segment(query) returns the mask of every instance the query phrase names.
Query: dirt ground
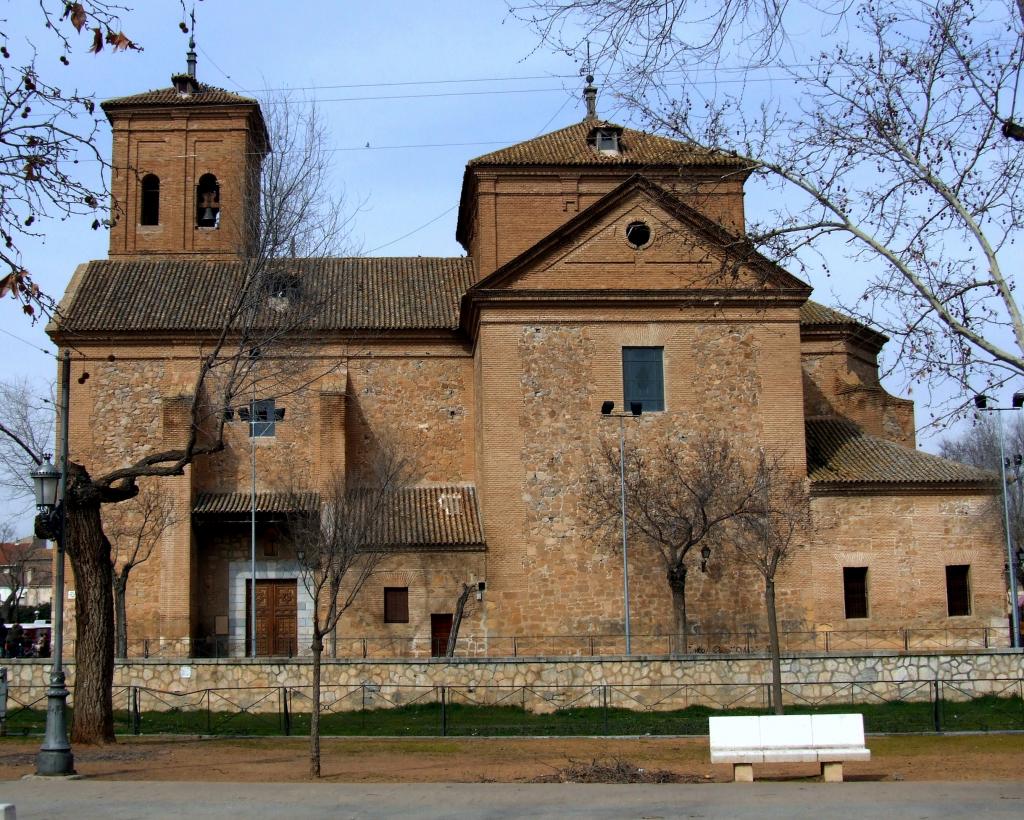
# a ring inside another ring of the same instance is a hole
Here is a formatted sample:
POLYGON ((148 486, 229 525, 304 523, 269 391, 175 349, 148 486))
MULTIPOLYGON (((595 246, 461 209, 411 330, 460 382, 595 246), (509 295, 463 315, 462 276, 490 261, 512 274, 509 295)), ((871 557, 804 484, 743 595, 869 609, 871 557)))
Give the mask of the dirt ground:
MULTIPOLYGON (((549 777, 574 762, 627 761, 635 766, 674 772, 687 781, 722 782, 731 780, 731 766, 709 764, 707 738, 579 739, 324 739, 322 767, 323 780, 338 782, 522 782, 549 777)), ((252 782, 296 782, 308 778, 308 743, 300 738, 254 739, 132 738, 111 746, 74 748, 77 773, 96 779, 252 782)), ((869 737, 872 761, 846 764, 847 780, 1019 780, 1024 772, 1024 735, 998 735, 869 737)), ((15 779, 33 772, 40 739, 0 738, 0 779, 15 779)), ((816 767, 811 764, 754 767, 757 779, 795 779, 815 777, 816 767)))

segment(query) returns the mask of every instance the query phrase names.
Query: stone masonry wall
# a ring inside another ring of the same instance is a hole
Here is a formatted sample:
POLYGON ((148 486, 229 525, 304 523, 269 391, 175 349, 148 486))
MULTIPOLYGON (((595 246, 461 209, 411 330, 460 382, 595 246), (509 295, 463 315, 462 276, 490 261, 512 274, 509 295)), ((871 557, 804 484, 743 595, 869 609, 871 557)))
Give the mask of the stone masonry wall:
MULTIPOLYGON (((336 711, 396 706, 411 702, 434 702, 438 687, 448 687, 449 702, 517 704, 537 712, 547 712, 566 704, 576 707, 609 705, 632 709, 675 709, 696 705, 765 708, 770 675, 770 661, 764 655, 714 657, 557 658, 437 659, 418 661, 325 661, 323 666, 324 706, 336 711)), ((1018 651, 997 651, 973 654, 906 654, 884 653, 783 657, 783 684, 797 707, 810 701, 871 702, 888 699, 929 700, 934 679, 957 683, 943 688, 943 698, 953 701, 983 694, 1017 695, 1024 672, 1024 656, 1018 651)), ((127 708, 127 686, 156 691, 139 693, 141 710, 203 709, 206 700, 191 693, 213 690, 210 700, 212 710, 275 712, 281 707, 275 690, 289 687, 292 711, 303 712, 313 671, 310 663, 302 661, 149 660, 118 664, 115 669, 115 708, 127 708)), ((21 702, 45 694, 50 664, 40 660, 5 661, 12 689, 21 702)), ((74 664, 66 666, 69 686, 74 686, 74 664)))

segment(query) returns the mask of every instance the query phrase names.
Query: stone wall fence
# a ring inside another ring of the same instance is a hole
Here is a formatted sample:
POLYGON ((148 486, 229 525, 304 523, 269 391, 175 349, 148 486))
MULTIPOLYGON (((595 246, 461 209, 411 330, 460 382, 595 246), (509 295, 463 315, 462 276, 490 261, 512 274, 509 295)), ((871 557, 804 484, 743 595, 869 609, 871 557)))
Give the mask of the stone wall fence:
MULTIPOLYGON (((541 714, 565 706, 609 706, 640 710, 670 710, 693 706, 765 708, 770 677, 770 660, 763 654, 739 656, 540 658, 323 661, 323 702, 332 712, 436 702, 442 689, 449 702, 516 705, 541 714)), ((798 705, 930 700, 936 680, 942 684, 944 700, 964 700, 983 695, 1024 696, 1024 654, 1017 649, 969 653, 908 654, 878 651, 844 655, 804 655, 783 658, 782 667, 787 703, 798 705)), ((274 712, 280 708, 276 690, 289 690, 294 712, 308 711, 312 666, 306 659, 189 659, 174 661, 153 658, 117 663, 114 678, 115 709, 125 708, 133 688, 141 711, 205 708, 220 711, 274 712)), ((44 708, 50 665, 47 659, 2 660, 7 669, 12 699, 22 705, 38 701, 36 708, 44 708)), ((66 665, 69 689, 74 687, 74 663, 66 665)))

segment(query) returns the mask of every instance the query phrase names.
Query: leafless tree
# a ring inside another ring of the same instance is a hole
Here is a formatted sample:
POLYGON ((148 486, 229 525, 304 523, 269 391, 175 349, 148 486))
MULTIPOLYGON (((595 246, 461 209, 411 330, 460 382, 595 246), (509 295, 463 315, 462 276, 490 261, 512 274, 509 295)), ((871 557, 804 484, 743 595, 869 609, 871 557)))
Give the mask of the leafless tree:
POLYGON ((44 391, 27 379, 15 379, 10 381, 0 381, 0 486, 8 499, 29 499, 33 497, 31 474, 38 462, 27 453, 43 453, 52 452, 54 416, 50 387, 44 391))
MULTIPOLYGON (((718 545, 726 523, 755 509, 757 504, 756 487, 752 481, 741 487, 734 476, 742 474, 742 464, 729 440, 720 433, 694 434, 684 441, 669 434, 660 434, 653 440, 633 444, 625 453, 625 504, 630 543, 642 545, 654 551, 661 560, 672 596, 676 622, 676 631, 681 637, 681 648, 684 653, 690 650, 686 590, 687 578, 695 560, 694 550, 718 545)), ((620 459, 618 445, 607 444, 595 454, 593 469, 581 495, 581 509, 591 518, 593 531, 613 532, 621 514, 620 459)), ((701 569, 706 570, 706 559, 698 552, 701 569)))
MULTIPOLYGON (((331 477, 317 512, 310 514, 294 513, 289 516, 289 528, 296 551, 303 585, 313 604, 311 613, 312 691, 310 734, 310 777, 319 778, 321 771, 320 729, 322 656, 325 636, 332 633, 384 556, 394 534, 390 526, 399 512, 398 498, 411 479, 411 463, 389 445, 382 445, 361 472, 359 484, 350 485, 342 473, 331 477)), ((294 493, 293 510, 305 509, 302 493, 294 493)))
POLYGON ((589 62, 587 68, 609 64, 628 70, 629 75, 621 78, 633 85, 647 82, 688 63, 716 63, 730 48, 740 44, 747 62, 754 65, 768 62, 786 40, 784 21, 790 3, 786 0, 724 0, 720 3, 709 4, 695 0, 506 0, 512 14, 532 26, 547 44, 589 62))
POLYGON ((23 311, 34 318, 40 309, 47 314, 55 307, 52 297, 41 292, 20 252, 23 239, 44 235, 46 219, 63 219, 73 216, 91 216, 94 231, 103 225, 102 213, 108 193, 103 174, 108 165, 96 141, 104 126, 92 98, 75 90, 75 70, 71 63, 76 47, 86 46, 89 52, 140 50, 122 30, 120 16, 125 7, 103 0, 68 2, 64 0, 40 0, 34 21, 35 31, 19 31, 10 19, 0 20, 0 129, 4 136, 0 149, 0 298, 8 294, 22 303, 23 311), (41 66, 37 44, 58 47, 62 68, 50 70, 41 66))
POLYGON ((174 511, 165 496, 161 495, 157 487, 150 484, 142 487, 136 497, 124 503, 116 505, 104 513, 104 527, 112 546, 115 647, 115 657, 122 659, 128 657, 127 609, 126 598, 129 576, 134 568, 146 562, 152 555, 163 534, 177 522, 174 511))
POLYGON ((809 499, 804 480, 797 476, 775 455, 760 448, 752 467, 737 475, 742 491, 753 485, 753 504, 741 515, 730 521, 727 543, 732 557, 741 564, 756 569, 764 582, 764 601, 769 630, 769 646, 772 669, 773 702, 776 714, 783 714, 781 671, 781 655, 776 604, 775 581, 778 570, 790 555, 801 534, 809 531, 809 499))
MULTIPOLYGON (((940 442, 939 454, 952 460, 1000 473, 1000 420, 995 413, 979 413, 973 425, 956 437, 949 437, 940 442)), ((1003 434, 1004 466, 1007 483, 1006 490, 1011 540, 1016 549, 1024 545, 1024 457, 1024 423, 1017 414, 1012 414, 1010 423, 1006 424, 1003 434)), ((991 499, 989 514, 1000 521, 1005 529, 1005 522, 1002 496, 995 496, 991 499)), ((1018 581, 1024 578, 1024 564, 1017 569, 1018 581)))
POLYGON ((16 540, 16 531, 11 523, 4 522, 0 524, 0 586, 7 588, 7 596, 3 603, 6 621, 17 622, 20 601, 29 584, 30 570, 37 562, 36 554, 37 543, 32 538, 16 540))
MULTIPOLYGON (((87 465, 70 461, 68 486, 63 504, 66 526, 66 549, 76 580, 76 699, 71 736, 75 743, 114 743, 111 691, 114 648, 113 581, 109 539, 100 520, 103 505, 125 502, 139 494, 139 479, 182 475, 190 463, 224 449, 225 408, 248 402, 253 395, 272 399, 303 388, 316 375, 307 375, 294 358, 298 350, 309 351, 308 331, 316 326, 328 296, 303 287, 303 271, 317 267, 317 258, 339 250, 350 217, 331 188, 326 134, 314 107, 279 98, 266 103, 268 128, 273 150, 262 165, 259 207, 238 230, 238 259, 233 290, 221 313, 223 323, 204 339, 199 336, 195 375, 189 400, 187 432, 178 446, 151 453, 93 478, 87 465), (301 245, 308 256, 292 260, 292 251, 301 245)), ((11 438, 26 455, 38 463, 42 455, 28 442, 11 438)), ((337 366, 336 360, 317 375, 337 366)))
POLYGON ((451 630, 449 635, 445 653, 446 657, 454 657, 461 625, 465 614, 466 607, 475 586, 464 582, 459 595, 456 601, 451 630))
MULTIPOLYGON (((748 237, 776 260, 818 276, 833 275, 827 257, 845 256, 844 280, 856 275, 860 294, 844 306, 897 340, 895 364, 909 383, 948 389, 950 380, 967 396, 1024 376, 1024 318, 1017 298, 1015 248, 1021 238, 1023 153, 1019 86, 1024 60, 1024 5, 1017 0, 867 0, 823 9, 834 16, 817 14, 821 46, 801 58, 774 52, 766 64, 792 95, 758 91, 772 86, 750 83, 695 87, 694 74, 711 63, 691 59, 694 31, 678 10, 703 11, 682 0, 623 2, 556 1, 540 5, 564 7, 559 16, 584 28, 608 28, 604 68, 619 84, 620 100, 653 130, 738 154, 768 187, 777 206, 748 228, 748 237)), ((750 68, 741 45, 724 39, 714 59, 750 68)), ((765 19, 762 8, 724 5, 758 26, 765 19)), ((955 397, 937 416, 965 408, 955 397)), ((819 4, 810 0, 788 10, 814 10, 819 4)))

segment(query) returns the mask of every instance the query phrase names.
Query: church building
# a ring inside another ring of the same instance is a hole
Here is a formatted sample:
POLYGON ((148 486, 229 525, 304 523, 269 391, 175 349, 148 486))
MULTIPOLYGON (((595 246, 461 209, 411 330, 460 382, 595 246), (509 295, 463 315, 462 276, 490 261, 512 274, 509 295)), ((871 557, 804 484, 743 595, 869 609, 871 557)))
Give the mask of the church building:
MULTIPOLYGON (((603 121, 589 78, 581 121, 466 162, 456 232, 464 257, 286 259, 279 262, 296 288, 321 295, 324 310, 307 329, 288 379, 251 397, 262 423, 225 423, 226 448, 198 459, 179 476, 149 481, 174 513, 148 560, 133 569, 126 597, 132 655, 143 639, 166 654, 244 656, 249 648, 251 583, 255 566, 257 654, 308 654, 311 606, 287 524, 298 486, 314 510, 335 474, 354 474, 383 440, 415 457, 419 469, 403 496, 384 559, 357 595, 328 650, 340 657, 442 655, 463 586, 470 585, 457 654, 501 655, 621 653, 624 627, 623 562, 619 531, 596 533, 578 501, 597 446, 618 441, 619 420, 602 414, 602 404, 642 411, 624 420, 626 447, 713 432, 728 436, 739 454, 766 448, 805 481, 813 523, 776 579, 783 644, 821 650, 823 636, 850 648, 900 648, 961 639, 963 646, 1007 646, 1007 586, 993 475, 916 451, 912 402, 889 395, 878 381, 884 335, 811 299, 811 287, 745 245, 744 184, 750 170, 736 157, 603 121), (255 540, 249 528, 255 474, 255 540)), ((216 339, 242 265, 240 241, 259 206, 260 162, 274 147, 257 101, 200 83, 193 64, 168 87, 103 103, 113 134, 113 214, 108 258, 78 265, 49 332, 56 345, 73 348, 70 455, 96 475, 182 442, 202 357, 216 339)), ((695 555, 688 586, 689 647, 738 646, 766 640, 761 579, 710 554, 702 573, 695 555)), ((671 591, 655 551, 634 538, 627 554, 633 653, 679 652, 671 591)), ((266 297, 287 304, 284 291, 266 297)))

